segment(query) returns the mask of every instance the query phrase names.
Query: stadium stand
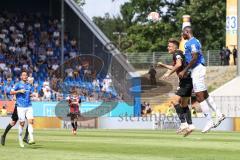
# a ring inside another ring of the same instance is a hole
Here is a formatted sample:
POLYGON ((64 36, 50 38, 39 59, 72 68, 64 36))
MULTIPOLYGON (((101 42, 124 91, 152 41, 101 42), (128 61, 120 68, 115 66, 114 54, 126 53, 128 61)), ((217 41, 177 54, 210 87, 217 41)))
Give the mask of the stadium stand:
MULTIPOLYGON (((34 101, 59 101, 66 97, 71 87, 77 87, 84 101, 98 101, 123 100, 131 105, 134 105, 135 116, 140 114, 140 78, 132 67, 114 46, 109 45, 110 41, 84 13, 81 8, 77 6, 73 0, 64 0, 64 12, 61 12, 61 0, 47 0, 35 1, 25 0, 20 2, 16 0, 0 1, 0 83, 0 92, 6 93, 7 78, 12 78, 10 85, 14 85, 19 79, 20 71, 24 69, 28 70, 30 76, 29 80, 33 85, 35 89, 34 93, 37 97, 33 98, 34 101), (61 14, 63 13, 65 18, 64 25, 64 63, 61 62, 61 14), (66 91, 64 87, 68 86, 66 91)), ((2 96, 1 99, 6 99, 6 96, 2 96)))

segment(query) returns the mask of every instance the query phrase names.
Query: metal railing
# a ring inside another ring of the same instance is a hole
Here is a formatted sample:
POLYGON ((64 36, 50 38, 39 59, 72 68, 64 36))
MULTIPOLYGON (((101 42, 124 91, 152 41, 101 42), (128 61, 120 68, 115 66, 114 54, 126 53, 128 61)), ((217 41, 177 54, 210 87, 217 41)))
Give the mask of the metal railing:
POLYGON ((220 109, 220 111, 228 117, 240 117, 240 96, 212 96, 216 104, 220 109))
MULTIPOLYGON (((172 55, 166 52, 141 52, 139 53, 125 53, 127 56, 128 61, 135 67, 138 68, 143 68, 143 66, 154 64, 161 61, 161 62, 169 64, 172 63, 172 55)), ((209 50, 203 52, 207 67, 208 66, 219 66, 221 65, 221 61, 219 52, 221 51, 217 50, 209 50)))

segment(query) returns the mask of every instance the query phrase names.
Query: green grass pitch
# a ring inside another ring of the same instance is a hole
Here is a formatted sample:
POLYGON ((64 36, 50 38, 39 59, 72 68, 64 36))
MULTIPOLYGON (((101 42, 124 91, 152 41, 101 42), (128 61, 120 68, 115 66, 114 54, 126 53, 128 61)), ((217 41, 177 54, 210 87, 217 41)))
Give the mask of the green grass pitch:
POLYGON ((124 130, 106 130, 84 129, 78 131, 78 136, 73 136, 70 132, 70 130, 35 130, 35 135, 36 145, 25 145, 25 148, 20 148, 17 139, 17 130, 11 130, 7 138, 5 146, 0 146, 0 160, 240 160, 240 133, 236 132, 211 132, 207 134, 202 134, 199 132, 194 132, 190 136, 185 138, 180 135, 176 135, 175 131, 171 130, 172 131, 124 130))

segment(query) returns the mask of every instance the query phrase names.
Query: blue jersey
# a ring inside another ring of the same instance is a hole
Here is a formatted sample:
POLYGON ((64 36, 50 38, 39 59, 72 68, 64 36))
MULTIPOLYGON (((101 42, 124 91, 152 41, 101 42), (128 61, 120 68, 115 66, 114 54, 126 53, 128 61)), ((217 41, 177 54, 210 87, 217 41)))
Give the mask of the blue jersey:
POLYGON ((205 64, 205 60, 203 56, 201 48, 202 48, 201 43, 194 37, 192 37, 192 38, 188 40, 185 44, 185 53, 184 55, 186 59, 186 63, 189 64, 192 59, 192 53, 194 52, 198 54, 198 58, 196 62, 192 67, 193 68, 200 64, 205 64))
POLYGON ((12 100, 13 99, 13 95, 10 94, 10 93, 12 89, 12 85, 6 85, 4 88, 4 93, 6 94, 7 98, 7 100, 12 100))
POLYGON ((31 102, 31 96, 30 96, 33 92, 34 88, 28 83, 25 83, 21 81, 22 82, 17 83, 13 88, 14 91, 16 91, 24 89, 25 91, 25 93, 20 93, 16 94, 16 103, 18 107, 30 107, 32 105, 31 102))

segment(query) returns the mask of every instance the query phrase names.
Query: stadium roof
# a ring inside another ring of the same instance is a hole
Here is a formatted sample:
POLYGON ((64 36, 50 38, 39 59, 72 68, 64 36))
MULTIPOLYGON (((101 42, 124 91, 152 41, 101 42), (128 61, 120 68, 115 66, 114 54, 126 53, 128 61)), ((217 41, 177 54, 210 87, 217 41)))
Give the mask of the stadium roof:
POLYGON ((240 76, 239 76, 234 79, 223 85, 209 94, 212 96, 240 96, 240 76))

